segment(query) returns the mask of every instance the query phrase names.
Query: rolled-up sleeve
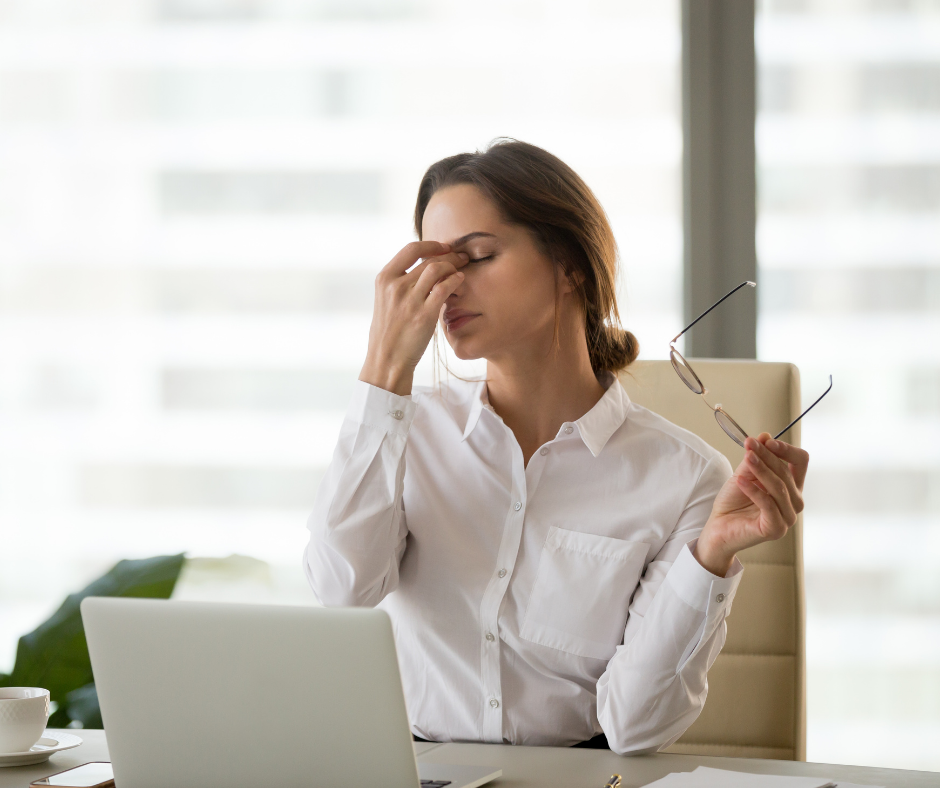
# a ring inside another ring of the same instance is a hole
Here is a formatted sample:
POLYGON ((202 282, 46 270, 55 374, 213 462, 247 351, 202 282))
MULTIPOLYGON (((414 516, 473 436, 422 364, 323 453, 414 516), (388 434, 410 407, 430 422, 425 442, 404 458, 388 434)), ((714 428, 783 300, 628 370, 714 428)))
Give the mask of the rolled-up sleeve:
POLYGON ((715 457, 706 465, 672 534, 648 567, 630 609, 623 645, 619 647, 597 684, 598 719, 612 749, 621 754, 639 754, 657 751, 675 742, 700 714, 707 694, 707 673, 725 642, 727 617, 744 568, 736 558, 726 578, 717 577, 706 570, 693 555, 696 540, 705 524, 718 491, 731 474, 730 465, 724 457, 715 457))
POLYGON ((330 464, 319 487, 313 511, 308 521, 310 537, 303 561, 306 576, 319 601, 326 606, 374 606, 398 585, 398 565, 406 545, 407 528, 403 502, 403 488, 407 436, 418 408, 411 396, 400 396, 358 380, 330 464))

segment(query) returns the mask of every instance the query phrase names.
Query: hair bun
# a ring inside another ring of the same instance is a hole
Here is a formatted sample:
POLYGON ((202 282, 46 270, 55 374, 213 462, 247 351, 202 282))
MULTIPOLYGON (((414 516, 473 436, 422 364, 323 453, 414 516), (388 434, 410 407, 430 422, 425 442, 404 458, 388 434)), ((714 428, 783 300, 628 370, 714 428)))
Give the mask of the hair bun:
POLYGON ((598 375, 605 371, 609 371, 615 374, 627 367, 635 361, 639 352, 639 344, 637 338, 629 331, 617 326, 602 325, 597 333, 590 353, 593 371, 598 375))

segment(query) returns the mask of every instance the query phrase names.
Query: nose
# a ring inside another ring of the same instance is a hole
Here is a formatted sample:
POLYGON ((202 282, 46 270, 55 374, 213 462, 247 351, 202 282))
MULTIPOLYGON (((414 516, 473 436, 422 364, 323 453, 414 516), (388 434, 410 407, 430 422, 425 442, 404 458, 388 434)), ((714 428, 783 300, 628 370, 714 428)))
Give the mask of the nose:
POLYGON ((448 302, 455 300, 461 292, 466 282, 466 276, 459 284, 457 288, 446 298, 448 302))

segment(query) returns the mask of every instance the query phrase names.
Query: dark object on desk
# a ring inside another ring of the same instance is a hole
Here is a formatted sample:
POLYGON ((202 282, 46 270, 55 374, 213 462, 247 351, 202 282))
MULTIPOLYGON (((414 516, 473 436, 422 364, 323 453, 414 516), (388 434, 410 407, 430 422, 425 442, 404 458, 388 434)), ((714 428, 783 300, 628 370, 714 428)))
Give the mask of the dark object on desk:
POLYGON ((75 721, 85 728, 103 728, 79 605, 87 596, 109 596, 166 599, 172 594, 184 563, 184 554, 135 560, 121 560, 107 573, 76 594, 69 595, 59 609, 45 622, 19 640, 14 668, 10 675, 0 675, 0 686, 31 686, 49 689, 52 701, 58 704, 58 709, 49 717, 48 727, 63 728, 75 721))
POLYGON ((603 749, 610 749, 606 734, 598 734, 598 735, 589 740, 573 745, 574 748, 603 749))
MULTIPOLYGON (((590 739, 571 746, 575 748, 602 749, 610 749, 606 734, 600 734, 590 739)), ((413 740, 417 742, 434 743, 424 739, 413 734, 413 740)))

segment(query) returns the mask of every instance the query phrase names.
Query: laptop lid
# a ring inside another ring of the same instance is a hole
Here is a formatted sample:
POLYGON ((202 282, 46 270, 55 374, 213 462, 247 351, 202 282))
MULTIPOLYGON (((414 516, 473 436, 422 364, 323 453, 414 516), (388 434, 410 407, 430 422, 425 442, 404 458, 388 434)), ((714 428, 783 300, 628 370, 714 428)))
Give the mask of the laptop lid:
POLYGON ((201 788, 238 788, 351 785, 417 788, 418 776, 390 621, 382 610, 260 606, 111 598, 85 598, 81 609, 116 782, 122 788, 166 788, 197 785, 201 788))

